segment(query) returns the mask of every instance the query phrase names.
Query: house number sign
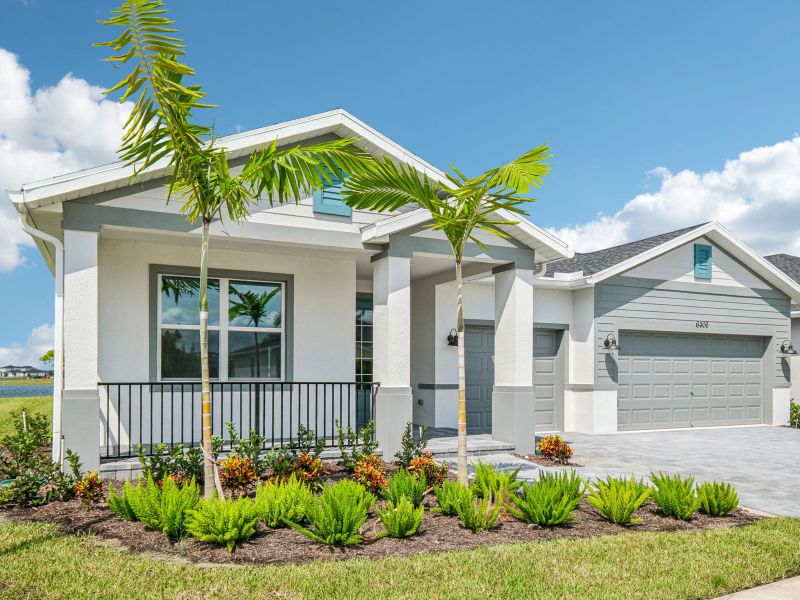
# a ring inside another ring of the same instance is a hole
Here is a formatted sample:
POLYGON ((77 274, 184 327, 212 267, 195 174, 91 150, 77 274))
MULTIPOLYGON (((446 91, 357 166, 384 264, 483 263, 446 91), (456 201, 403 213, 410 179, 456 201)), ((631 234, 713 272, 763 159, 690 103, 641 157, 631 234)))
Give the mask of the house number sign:
POLYGON ((708 329, 709 327, 709 321, 703 321, 700 320, 696 321, 696 328, 701 329, 708 329))

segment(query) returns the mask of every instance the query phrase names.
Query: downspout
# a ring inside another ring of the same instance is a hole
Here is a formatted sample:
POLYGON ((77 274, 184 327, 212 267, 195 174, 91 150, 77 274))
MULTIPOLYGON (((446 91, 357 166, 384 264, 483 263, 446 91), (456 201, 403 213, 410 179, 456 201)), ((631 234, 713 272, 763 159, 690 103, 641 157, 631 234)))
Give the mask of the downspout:
POLYGON ((53 461, 60 465, 64 464, 61 452, 62 399, 64 383, 64 259, 63 243, 57 238, 38 229, 29 224, 26 217, 23 213, 19 213, 18 218, 22 229, 30 235, 52 245, 55 251, 54 263, 55 269, 55 307, 54 340, 53 413, 53 431, 51 455, 53 461))

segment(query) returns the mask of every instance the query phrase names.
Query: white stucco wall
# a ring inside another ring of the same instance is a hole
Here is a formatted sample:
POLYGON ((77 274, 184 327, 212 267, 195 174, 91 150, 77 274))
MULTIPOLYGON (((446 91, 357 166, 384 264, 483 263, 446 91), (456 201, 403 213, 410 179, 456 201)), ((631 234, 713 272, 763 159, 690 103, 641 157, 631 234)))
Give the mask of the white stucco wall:
POLYGON ((568 373, 567 380, 568 384, 594 384, 594 362, 595 358, 594 335, 594 288, 575 290, 572 295, 573 318, 569 332, 568 363, 568 373))
MULTIPOLYGON (((288 274, 294 275, 293 368, 292 379, 296 381, 355 381, 355 307, 356 277, 354 260, 317 258, 277 255, 268 250, 248 252, 214 248, 213 241, 210 253, 210 268, 288 274)), ((193 245, 179 245, 107 239, 100 238, 99 248, 99 376, 102 381, 147 381, 149 377, 149 299, 149 264, 192 267, 198 266, 199 249, 193 245)))

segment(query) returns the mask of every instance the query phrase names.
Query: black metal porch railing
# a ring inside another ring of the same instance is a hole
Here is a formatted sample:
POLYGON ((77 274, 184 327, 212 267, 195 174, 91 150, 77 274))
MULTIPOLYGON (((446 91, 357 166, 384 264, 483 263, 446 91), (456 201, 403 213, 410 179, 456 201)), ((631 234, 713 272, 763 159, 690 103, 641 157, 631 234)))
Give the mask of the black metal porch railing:
MULTIPOLYGON (((317 438, 324 440, 326 447, 337 447, 337 420, 341 420, 342 426, 358 433, 360 442, 363 427, 375 415, 375 400, 378 383, 326 382, 216 382, 211 382, 212 434, 229 441, 226 423, 232 422, 239 437, 247 438, 252 429, 265 438, 264 448, 289 444, 296 439, 299 424, 314 431, 317 438)), ((201 384, 196 381, 169 381, 171 382, 99 383, 101 434, 101 458, 118 458, 136 456, 136 446, 141 444, 146 454, 150 454, 155 446, 162 443, 168 446, 199 446, 201 442, 201 384)))

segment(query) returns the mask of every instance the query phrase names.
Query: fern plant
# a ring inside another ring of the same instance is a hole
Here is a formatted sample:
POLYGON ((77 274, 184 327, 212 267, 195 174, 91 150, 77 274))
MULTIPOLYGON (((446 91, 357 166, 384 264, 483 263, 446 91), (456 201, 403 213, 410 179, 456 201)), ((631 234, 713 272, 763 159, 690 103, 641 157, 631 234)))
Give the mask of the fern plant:
POLYGON ((232 554, 237 542, 248 539, 254 535, 259 517, 258 512, 252 500, 246 497, 224 500, 212 495, 211 498, 201 500, 195 509, 188 511, 186 527, 187 531, 194 537, 203 542, 225 545, 232 554))
POLYGON ((117 495, 114 490, 113 486, 109 486, 108 505, 111 510, 120 517, 126 520, 133 521, 138 520, 130 500, 131 496, 137 492, 137 487, 132 485, 128 481, 124 481, 122 495, 117 495))
POLYGON ((678 474, 673 476, 661 473, 657 474, 651 473, 650 478, 656 488, 650 493, 653 500, 664 515, 681 520, 690 520, 700 506, 700 501, 695 493, 693 476, 683 478, 678 474))
POLYGON ((579 500, 583 497, 585 488, 583 480, 578 475, 574 469, 568 472, 564 471, 556 472, 540 472, 539 482, 546 486, 551 486, 557 489, 561 495, 567 497, 572 500, 575 499, 579 500))
POLYGON ((179 486, 172 477, 166 477, 163 481, 161 489, 150 476, 146 485, 140 482, 135 486, 130 486, 123 491, 123 497, 137 519, 150 528, 161 532, 173 539, 179 539, 186 534, 185 524, 187 511, 195 507, 199 500, 199 489, 193 479, 190 483, 179 486))
POLYGON ((397 505, 403 497, 407 498, 412 503, 415 508, 420 506, 423 500, 427 486, 426 480, 424 475, 417 476, 410 473, 406 468, 400 468, 390 480, 382 493, 385 499, 397 505))
POLYGON ((478 532, 492 528, 495 524, 499 516, 502 506, 502 502, 493 502, 492 494, 488 493, 485 497, 462 496, 456 508, 458 517, 466 527, 475 532, 478 532))
POLYGON ((266 526, 273 528, 285 527, 287 522, 301 523, 305 520, 306 512, 310 504, 314 502, 315 496, 309 487, 300 481, 293 473, 288 479, 282 481, 260 484, 256 491, 255 506, 259 516, 266 526))
POLYGON ((377 537, 383 537, 388 536, 396 538, 405 538, 409 537, 418 531, 424 516, 424 507, 420 506, 416 507, 403 495, 397 503, 389 501, 383 509, 377 509, 377 513, 386 530, 380 533, 377 537))
POLYGON ((642 519, 634 519, 633 514, 648 498, 651 490, 643 481, 637 481, 632 475, 629 479, 609 477, 604 480, 597 480, 594 486, 589 486, 590 494, 587 500, 599 513, 612 523, 619 524, 639 523, 642 519))
POLYGON ((734 488, 729 484, 714 481, 701 484, 697 486, 697 494, 699 502, 699 510, 704 513, 716 517, 727 515, 739 506, 739 498, 734 488))
POLYGON ((332 486, 324 488, 322 494, 309 505, 306 517, 314 529, 308 529, 296 523, 286 520, 287 525, 317 542, 328 545, 346 546, 359 543, 363 540, 359 530, 366 521, 369 511, 375 502, 375 497, 359 484, 349 480, 342 480, 332 486))
POLYGON ((476 466, 475 476, 475 480, 470 487, 474 495, 480 498, 491 496, 501 501, 504 494, 501 494, 501 489, 509 494, 513 494, 521 487, 522 483, 516 479, 521 467, 511 471, 498 471, 493 466, 478 462, 476 466))
POLYGON ((440 487, 435 489, 434 493, 439 507, 431 510, 444 515, 455 516, 458 514, 457 508, 462 501, 467 500, 471 500, 473 495, 469 488, 457 482, 449 481, 444 481, 440 487))
POLYGON ((557 478, 544 479, 529 485, 525 483, 522 487, 522 496, 515 494, 510 495, 511 503, 508 510, 511 515, 530 524, 549 527, 563 524, 569 521, 573 512, 580 501, 580 496, 575 497, 564 493, 561 479, 557 478))

